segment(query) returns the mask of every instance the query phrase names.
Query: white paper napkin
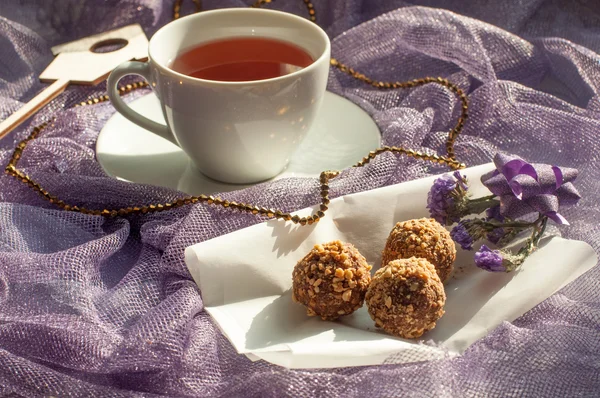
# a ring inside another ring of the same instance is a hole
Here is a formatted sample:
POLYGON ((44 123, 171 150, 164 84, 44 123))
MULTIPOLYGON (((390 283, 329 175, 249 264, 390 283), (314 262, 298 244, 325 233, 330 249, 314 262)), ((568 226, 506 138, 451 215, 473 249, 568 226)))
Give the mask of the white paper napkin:
MULTIPOLYGON (((239 353, 245 354, 253 360, 261 359, 290 368, 322 368, 381 364, 393 354, 393 362, 413 362, 459 354, 502 322, 512 321, 597 264, 596 254, 588 244, 556 237, 546 240, 544 245, 530 256, 519 271, 512 273, 491 273, 478 269, 473 262, 473 252, 458 251, 455 274, 445 285, 447 298, 444 315, 433 330, 425 334, 421 341, 398 339, 376 329, 364 306, 358 311, 335 322, 329 322, 306 316, 305 308, 291 300, 292 271, 295 264, 316 244, 338 239, 354 244, 374 267, 373 272, 379 267, 380 257, 388 235, 396 222, 428 216, 425 198, 436 176, 346 196, 332 200, 325 218, 315 225, 302 227, 276 220, 266 222, 188 247, 185 253, 186 263, 201 292, 206 309, 239 353)), ((479 181, 481 175, 494 167, 492 163, 464 170, 470 182, 470 190, 476 198, 490 193, 479 181)), ((304 209, 296 214, 308 215, 313 209, 304 209)))

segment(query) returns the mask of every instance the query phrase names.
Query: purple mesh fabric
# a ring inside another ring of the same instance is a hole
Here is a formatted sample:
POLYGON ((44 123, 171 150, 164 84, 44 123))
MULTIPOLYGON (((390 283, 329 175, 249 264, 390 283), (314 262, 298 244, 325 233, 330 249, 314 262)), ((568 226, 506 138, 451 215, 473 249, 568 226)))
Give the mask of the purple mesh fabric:
MULTIPOLYGON (((301 371, 291 371, 262 362, 253 363, 237 354, 204 312, 201 295, 184 266, 184 247, 259 222, 257 218, 199 204, 160 214, 112 220, 58 211, 15 179, 2 175, 0 179, 0 394, 8 396, 264 396, 268 397, 333 396, 505 397, 510 396, 597 396, 600 392, 600 267, 595 268, 515 321, 501 325, 457 358, 409 365, 393 364, 375 367, 301 371)), ((425 76, 445 76, 469 92, 470 116, 456 147, 457 156, 471 166, 489 161, 497 150, 514 153, 530 161, 579 168, 580 174, 576 184, 583 197, 578 206, 564 210, 572 226, 560 228, 565 237, 584 240, 600 251, 600 155, 600 56, 600 7, 595 0, 541 0, 497 1, 429 0, 401 1, 315 0, 318 19, 333 39, 333 56, 379 80, 405 80, 425 76), (417 6, 444 7, 451 11, 417 6)), ((150 35, 171 19, 172 1, 151 0, 22 0, 0 2, 0 120, 5 118, 43 87, 36 78, 52 58, 49 46, 138 21, 150 35)), ((100 129, 114 111, 109 103, 71 109, 73 104, 104 91, 103 87, 72 87, 33 118, 30 127, 55 115, 57 122, 28 147, 19 166, 50 191, 58 193, 71 203, 100 208, 167 201, 183 194, 162 188, 120 182, 105 176, 95 159, 94 144, 100 129)), ((446 133, 455 123, 458 103, 449 91, 434 84, 407 91, 378 91, 337 72, 331 72, 329 89, 350 99, 371 113, 381 128, 384 143, 441 152, 446 133)), ((348 170, 332 182, 333 197, 442 172, 442 168, 385 153, 365 168, 348 170)), ((291 211, 319 202, 316 179, 286 179, 223 195, 228 198, 291 211)), ((15 144, 29 133, 26 124, 0 142, 0 163, 4 168, 15 144)), ((306 16, 306 9, 300 0, 278 0, 269 6, 306 16)), ((249 5, 251 0, 203 0, 206 8, 249 5)), ((133 99, 148 91, 137 91, 126 98, 133 99)))

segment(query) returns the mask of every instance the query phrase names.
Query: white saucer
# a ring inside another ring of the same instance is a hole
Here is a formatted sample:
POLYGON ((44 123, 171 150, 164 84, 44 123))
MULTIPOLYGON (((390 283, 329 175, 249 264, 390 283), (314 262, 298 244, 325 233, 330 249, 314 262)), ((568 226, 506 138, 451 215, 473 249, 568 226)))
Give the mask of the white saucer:
MULTIPOLYGON (((107 174, 126 181, 156 185, 179 190, 194 195, 237 190, 248 186, 218 182, 202 175, 191 163, 183 151, 175 145, 132 123, 116 112, 108 121, 100 132, 96 146, 96 157, 107 174)), ((311 129, 297 151, 292 157, 288 166, 276 179, 288 177, 318 177, 322 170, 341 170, 354 164, 380 145, 380 133, 378 127, 368 114, 356 105, 344 98, 330 92, 326 92, 321 109, 311 129)), ((134 110, 157 122, 164 123, 158 99, 153 93, 133 101, 130 105, 134 110)))

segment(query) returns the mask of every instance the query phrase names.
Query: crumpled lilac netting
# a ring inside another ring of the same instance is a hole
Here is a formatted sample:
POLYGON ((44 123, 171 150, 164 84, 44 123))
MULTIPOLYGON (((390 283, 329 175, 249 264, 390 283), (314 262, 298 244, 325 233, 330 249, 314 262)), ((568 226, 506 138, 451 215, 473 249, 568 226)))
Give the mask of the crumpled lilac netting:
MULTIPOLYGON (((0 177, 0 393, 13 396, 150 396, 157 393, 172 396, 414 396, 596 396, 600 390, 600 272, 598 266, 514 322, 502 324, 458 358, 424 363, 332 370, 290 371, 238 355, 203 311, 201 296, 182 262, 184 247, 259 222, 255 217, 200 205, 154 215, 112 220, 58 211, 19 182, 4 175, 0 177)), ((333 56, 379 80, 400 80, 441 75, 457 83, 470 94, 470 117, 456 145, 457 157, 471 165, 488 162, 498 149, 521 156, 528 160, 578 168, 581 174, 576 184, 583 197, 577 207, 564 209, 571 226, 560 229, 566 237, 584 240, 600 251, 600 155, 600 56, 600 7, 592 0, 451 1, 315 0, 319 21, 333 39, 333 56), (439 9, 417 7, 413 5, 441 6, 481 20, 439 9)), ((149 36, 171 18, 172 2, 156 0, 91 1, 71 0, 24 0, 0 2, 0 120, 42 88, 36 77, 52 58, 49 46, 133 22, 141 22, 149 36)), ((93 147, 100 129, 114 111, 109 103, 74 109, 69 106, 105 89, 72 87, 32 120, 31 126, 55 115, 57 122, 28 147, 19 166, 49 190, 73 203, 100 208, 173 200, 180 193, 156 187, 124 183, 106 177, 95 160, 93 147)), ((331 72, 329 89, 349 98, 371 113, 381 128, 384 143, 441 152, 446 133, 456 121, 458 103, 449 91, 434 84, 407 91, 378 91, 337 72, 331 72)), ((423 163, 385 154, 365 168, 348 170, 332 182, 332 196, 370 189, 443 171, 423 163)), ((222 195, 228 198, 292 211, 319 202, 316 179, 288 179, 222 195)), ((16 142, 28 134, 25 125, 0 142, 0 163, 5 166, 16 142)), ((270 6, 303 15, 307 12, 300 0, 278 0, 270 6)), ((249 5, 251 0, 204 0, 206 8, 249 5)), ((129 94, 129 100, 145 93, 129 94)))

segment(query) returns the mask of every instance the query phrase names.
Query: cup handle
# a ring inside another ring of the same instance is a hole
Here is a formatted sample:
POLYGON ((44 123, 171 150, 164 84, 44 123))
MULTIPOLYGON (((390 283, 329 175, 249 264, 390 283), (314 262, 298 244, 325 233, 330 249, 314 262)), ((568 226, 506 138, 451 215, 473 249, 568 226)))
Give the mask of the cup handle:
POLYGON ((129 61, 121 64, 111 72, 108 79, 107 86, 108 96, 115 109, 130 121, 155 134, 177 145, 178 144, 168 126, 153 121, 132 110, 122 99, 118 91, 118 83, 124 76, 132 74, 139 75, 149 82, 151 81, 150 70, 150 65, 146 62, 129 61))

